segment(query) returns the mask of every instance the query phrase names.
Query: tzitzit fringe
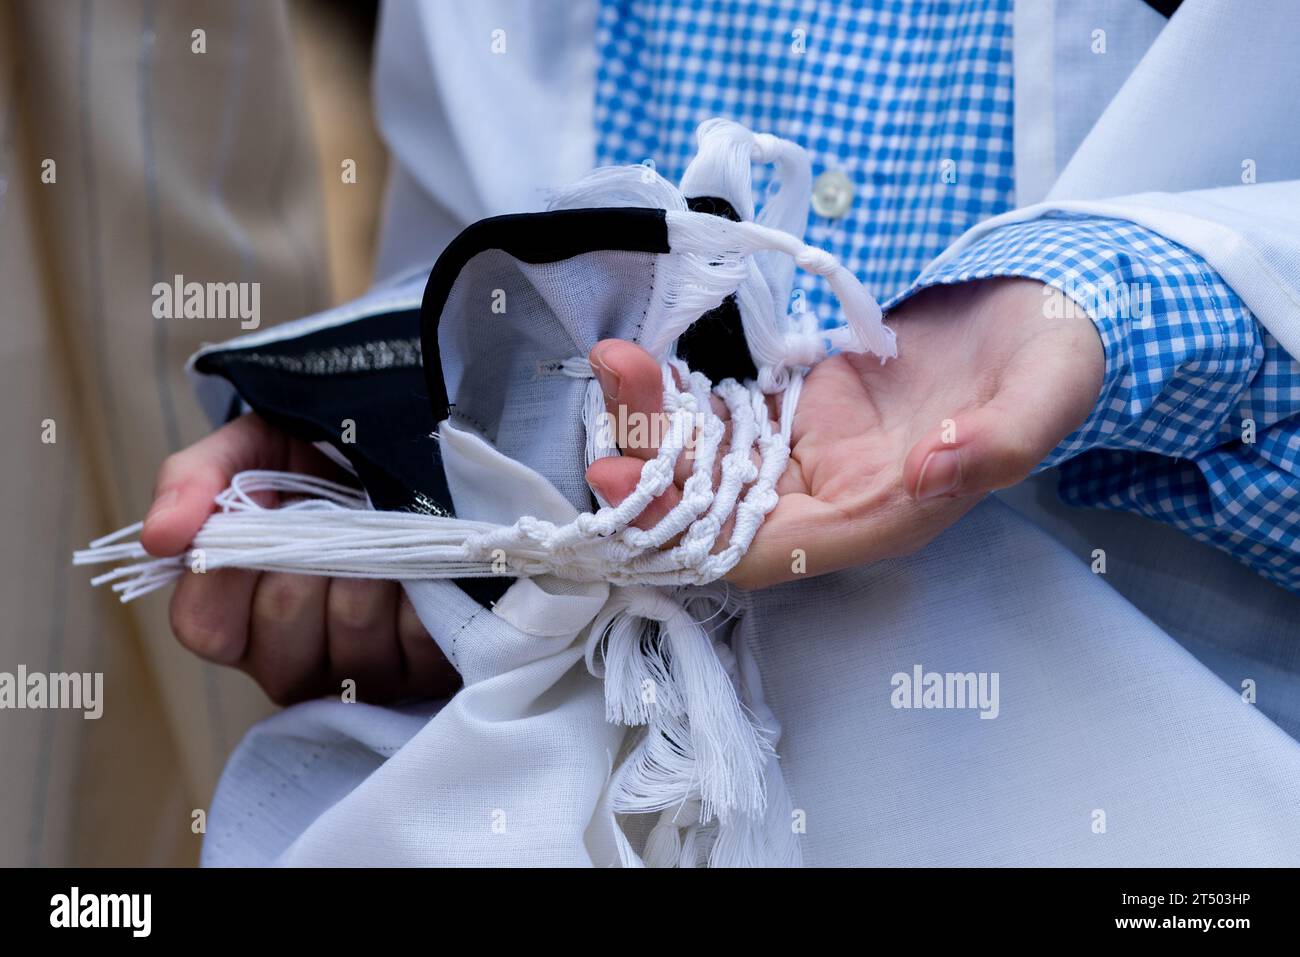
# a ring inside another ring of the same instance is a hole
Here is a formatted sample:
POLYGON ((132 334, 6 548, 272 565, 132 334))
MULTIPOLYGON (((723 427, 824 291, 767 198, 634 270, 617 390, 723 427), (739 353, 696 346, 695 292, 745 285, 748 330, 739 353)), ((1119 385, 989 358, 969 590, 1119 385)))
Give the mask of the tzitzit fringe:
MULTIPOLYGON (((93 585, 109 583, 125 602, 167 585, 191 567, 208 571, 227 567, 357 578, 412 579, 555 575, 570 580, 652 585, 702 584, 720 579, 740 561, 776 500, 775 486, 788 461, 790 432, 806 368, 832 350, 893 355, 893 339, 874 300, 834 257, 778 230, 701 213, 669 213, 673 249, 689 248, 713 267, 708 276, 717 304, 745 280, 745 270, 738 269, 736 286, 719 285, 731 261, 742 264, 758 248, 786 252, 799 266, 829 278, 848 319, 846 326, 818 334, 769 332, 769 342, 784 341, 790 348, 759 372, 782 368, 781 421, 774 431, 767 415, 763 388, 727 379, 715 385, 674 358, 663 363, 664 409, 670 420, 656 457, 644 465, 635 490, 622 502, 558 525, 526 515, 507 527, 446 516, 372 510, 364 492, 312 476, 259 470, 239 473, 216 499, 217 509, 198 531, 186 555, 152 560, 137 541, 122 541, 141 530, 139 523, 97 540, 73 556, 75 565, 132 562, 93 578, 93 585), (631 522, 671 484, 678 459, 693 445, 692 468, 680 502, 650 530, 633 529, 631 522), (710 407, 710 392, 725 402, 731 421, 731 442, 714 489, 711 476, 724 425, 710 407), (303 498, 277 508, 263 508, 253 496, 270 491, 303 498), (734 518, 730 539, 720 543, 721 530, 734 518), (681 542, 666 550, 660 547, 681 533, 681 542), (677 388, 673 368, 681 375, 684 387, 677 388)), ((581 359, 564 363, 566 374, 583 374, 581 359)), ((599 387, 593 380, 588 393, 599 398, 599 387)))
MULTIPOLYGON (((806 370, 835 350, 895 356, 894 339, 874 299, 832 255, 801 242, 811 177, 807 155, 797 145, 714 119, 699 128, 700 151, 683 180, 691 194, 727 198, 747 221, 737 222, 688 210, 682 191, 640 167, 600 170, 556 195, 551 207, 618 204, 653 205, 666 209, 671 250, 666 269, 658 270, 647 347, 661 357, 667 434, 628 498, 562 525, 526 516, 509 525, 374 509, 363 491, 322 479, 284 472, 242 471, 225 488, 185 556, 153 560, 134 539, 141 522, 98 540, 73 556, 76 565, 128 562, 92 580, 112 587, 125 602, 165 586, 201 561, 204 571, 227 567, 344 577, 402 580, 549 575, 616 586, 585 634, 587 667, 604 680, 607 720, 637 729, 609 782, 608 803, 616 814, 659 814, 640 855, 619 832, 622 862, 635 866, 797 866, 801 856, 791 826, 791 806, 774 753, 781 730, 763 698, 758 672, 743 643, 715 641, 700 623, 726 606, 725 592, 707 586, 735 568, 777 500, 775 486, 789 458, 791 428, 806 370), (666 354, 693 320, 736 294, 745 335, 759 372, 757 381, 715 383, 666 354), (812 314, 785 315, 794 266, 825 277, 845 312, 845 326, 823 331, 812 314), (630 524, 673 480, 675 467, 690 448, 691 469, 679 503, 649 530, 630 524), (775 162, 781 189, 755 220, 749 179, 751 162, 775 162), (713 479, 725 426, 710 405, 715 395, 728 409, 732 438, 713 479), (255 496, 272 490, 292 499, 275 509, 261 506, 255 496), (780 420, 773 429, 765 401, 773 392, 781 397, 780 420)), ((588 461, 619 451, 596 425, 604 405, 599 383, 590 379, 584 407, 588 461)), ((588 379, 592 371, 584 358, 559 362, 561 374, 588 379)))
POLYGON ((418 513, 373 510, 364 492, 328 480, 294 473, 258 470, 238 473, 216 498, 217 510, 204 522, 185 555, 151 560, 138 541, 121 541, 142 528, 140 523, 98 540, 74 555, 74 565, 134 561, 91 579, 94 586, 108 583, 125 602, 167 585, 193 567, 208 571, 229 567, 353 578, 416 579, 553 575, 575 581, 659 585, 703 584, 723 577, 740 560, 776 499, 775 485, 789 456, 788 432, 772 429, 762 393, 729 379, 713 387, 704 376, 675 359, 663 366, 666 435, 655 458, 645 464, 635 490, 618 506, 606 506, 561 525, 527 516, 508 526, 418 513), (689 450, 694 433, 694 453, 680 503, 648 531, 632 527, 631 522, 672 483, 677 461, 689 450), (732 423, 732 446, 722 458, 717 488, 711 481, 725 423, 710 409, 710 392, 725 401, 732 423), (264 491, 303 497, 279 507, 264 507, 256 498, 264 491), (724 525, 735 517, 729 541, 719 542, 724 525), (678 390, 672 373, 675 367, 689 386, 678 390), (660 547, 680 534, 679 544, 665 550, 660 547), (756 449, 760 465, 750 459, 756 449))

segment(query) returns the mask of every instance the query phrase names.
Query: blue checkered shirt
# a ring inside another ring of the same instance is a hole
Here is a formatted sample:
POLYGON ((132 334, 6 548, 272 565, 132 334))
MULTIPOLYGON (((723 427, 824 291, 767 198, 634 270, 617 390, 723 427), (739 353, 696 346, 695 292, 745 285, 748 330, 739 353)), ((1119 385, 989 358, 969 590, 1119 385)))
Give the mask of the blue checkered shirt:
MULTIPOLYGON (((854 204, 843 217, 810 216, 808 241, 833 251, 889 306, 925 286, 999 276, 1030 277, 1061 290, 1093 319, 1105 347, 1106 373, 1100 399, 1086 424, 1065 439, 1040 467, 1060 466, 1061 494, 1068 503, 1126 510, 1164 521, 1237 557, 1274 582, 1300 592, 1300 365, 1260 326, 1237 295, 1202 258, 1160 235, 1123 220, 1057 215, 997 229, 940 268, 925 266, 969 227, 1014 206, 1011 0, 861 0, 855 3, 764 0, 603 0, 598 20, 597 159, 602 164, 651 163, 670 180, 679 179, 693 151, 693 131, 701 120, 719 115, 805 144, 813 158, 814 174, 840 169, 854 185, 854 204)), ((806 305, 834 322, 835 303, 821 279, 799 277, 806 305)))

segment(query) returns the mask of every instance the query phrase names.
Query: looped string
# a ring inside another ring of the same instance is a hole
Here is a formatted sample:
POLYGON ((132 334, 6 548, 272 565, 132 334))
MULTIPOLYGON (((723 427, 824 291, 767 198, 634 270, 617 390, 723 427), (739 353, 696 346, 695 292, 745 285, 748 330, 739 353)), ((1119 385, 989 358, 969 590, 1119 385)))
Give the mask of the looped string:
POLYGON ((151 559, 138 541, 122 541, 142 528, 140 523, 99 540, 74 555, 74 565, 134 561, 92 579, 94 585, 109 583, 125 602, 165 586, 187 570, 203 572, 228 567, 335 576, 402 579, 553 575, 577 581, 664 585, 701 584, 719 579, 738 563, 776 500, 775 484, 788 461, 791 414, 774 430, 761 392, 728 379, 713 387, 703 375, 674 360, 663 365, 664 405, 670 422, 655 458, 645 463, 635 489, 618 506, 605 505, 562 526, 526 515, 508 526, 413 512, 373 511, 364 491, 312 476, 262 470, 238 473, 215 499, 218 510, 208 517, 184 556, 151 559), (675 470, 684 456, 691 464, 680 501, 651 529, 638 529, 632 523, 673 481, 675 470), (717 470, 720 476, 716 489, 712 482, 726 423, 711 410, 710 395, 719 396, 730 413, 732 441, 717 470), (263 505, 263 493, 277 493, 282 502, 277 508, 263 505), (686 388, 676 386, 674 367, 686 388), (720 540, 730 521, 730 539, 720 540), (311 512, 309 523, 298 516, 311 512))
MULTIPOLYGON (((710 229, 706 223, 695 228, 703 234, 713 233, 706 242, 717 246, 740 242, 748 261, 735 292, 745 336, 759 373, 758 384, 766 394, 780 393, 786 388, 791 370, 806 369, 835 351, 872 352, 884 359, 897 355, 892 331, 883 325, 880 307, 852 273, 830 253, 802 243, 811 199, 811 160, 799 144, 764 133, 754 133, 735 122, 718 118, 704 121, 697 129, 698 152, 682 178, 682 191, 687 197, 714 196, 729 201, 742 221, 710 229), (841 307, 846 325, 829 329, 800 301, 791 313, 794 266, 825 278, 841 307), (754 163, 770 163, 775 167, 771 189, 756 213, 752 191, 752 168, 754 163), (742 237, 718 235, 729 232, 748 233, 742 237)), ((683 214, 669 210, 669 218, 684 219, 683 214)), ((671 323, 673 338, 681 332, 671 323)), ((716 221, 720 217, 697 214, 716 221)))
MULTIPOLYGON (((604 680, 607 720, 637 729, 609 784, 609 806, 617 813, 659 814, 641 854, 651 866, 797 864, 800 855, 789 822, 791 804, 774 754, 781 730, 763 698, 757 670, 740 637, 705 623, 728 609, 725 592, 699 587, 723 578, 743 558, 777 499, 776 484, 788 464, 793 421, 807 369, 837 350, 893 357, 896 345, 875 300, 833 255, 802 243, 811 177, 807 154, 791 142, 717 119, 700 125, 700 152, 682 180, 685 195, 726 197, 743 221, 689 211, 681 192, 640 168, 597 171, 585 182, 559 192, 558 203, 593 205, 593 194, 664 208, 672 253, 656 276, 656 297, 643 325, 643 343, 661 362, 667 431, 630 495, 562 525, 525 515, 508 526, 413 512, 375 511, 364 491, 314 477, 253 470, 235 475, 184 556, 152 559, 137 540, 141 522, 98 540, 74 555, 75 565, 127 562, 91 580, 94 585, 109 583, 124 603, 162 587, 186 572, 231 567, 333 576, 405 580, 544 575, 612 584, 609 599, 584 632, 587 667, 604 680), (754 382, 713 382, 670 355, 673 343, 690 324, 734 293, 758 376, 754 382), (787 315, 794 266, 825 277, 844 310, 845 326, 825 330, 810 312, 787 315), (690 466, 679 501, 651 529, 631 524, 670 485, 684 458, 690 466), (755 217, 749 182, 752 162, 774 162, 780 189, 755 217), (781 395, 779 421, 769 419, 767 395, 781 395), (727 409, 731 443, 722 450, 727 424, 713 409, 715 400, 727 409), (266 493, 276 493, 282 504, 267 508, 266 493)), ((588 380, 583 405, 587 464, 620 451, 605 427, 604 397, 586 359, 566 356, 538 371, 588 380)), ((624 836, 619 854, 629 862, 637 858, 624 836)))
MULTIPOLYGON (((663 813, 643 853, 650 865, 696 864, 698 855, 717 863, 789 863, 798 857, 779 806, 774 810, 768 792, 785 795, 774 753, 778 730, 759 694, 744 703, 738 690, 746 684, 734 653, 687 610, 690 602, 654 585, 704 584, 721 578, 741 559, 777 498, 775 484, 787 463, 792 411, 785 408, 774 428, 762 391, 727 379, 713 387, 705 376, 674 360, 663 365, 664 407, 671 418, 667 436, 627 500, 559 525, 525 515, 509 526, 412 513, 374 511, 362 491, 312 476, 263 471, 239 472, 215 499, 219 510, 206 520, 186 557, 150 560, 138 542, 122 542, 139 524, 96 542, 73 557, 76 564, 137 560, 93 579, 94 584, 110 582, 124 602, 163 586, 185 571, 233 567, 341 576, 406 579, 543 574, 613 583, 610 598, 585 632, 588 669, 604 678, 607 720, 642 730, 609 782, 609 805, 617 814, 663 813), (693 456, 681 499, 653 528, 637 529, 630 523, 671 482, 679 459, 689 451, 693 456), (725 424, 711 409, 710 396, 718 396, 729 411, 732 444, 718 462, 725 424), (277 508, 261 504, 268 491, 289 499, 277 508)), ((798 377, 786 396, 797 401, 798 377)))
POLYGON ((765 765, 772 745, 754 725, 735 692, 734 657, 724 643, 715 642, 678 601, 654 588, 630 587, 617 590, 588 631, 586 654, 589 670, 605 679, 607 721, 646 728, 612 781, 611 806, 617 813, 653 813, 686 801, 699 801, 697 820, 702 823, 760 816, 766 807, 765 765), (646 641, 643 621, 657 625, 652 636, 646 641))

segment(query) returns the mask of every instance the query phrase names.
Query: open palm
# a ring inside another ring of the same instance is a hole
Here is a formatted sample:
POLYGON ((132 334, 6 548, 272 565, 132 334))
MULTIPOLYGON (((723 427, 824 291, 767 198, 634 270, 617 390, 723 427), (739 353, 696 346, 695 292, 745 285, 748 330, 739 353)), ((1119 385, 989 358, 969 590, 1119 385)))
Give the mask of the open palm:
MULTIPOLYGON (((910 299, 890 316, 899 341, 899 357, 884 364, 872 356, 836 355, 820 363, 808 374, 793 423, 791 461, 776 488, 781 498, 729 580, 746 587, 759 587, 807 574, 813 575, 914 551, 960 517, 986 492, 1021 481, 1064 437, 1083 423, 1096 401, 1104 374, 1101 342, 1090 320, 1069 310, 1044 308, 1056 293, 1031 280, 997 279, 927 290, 910 299)), ((603 385, 610 414, 655 413, 662 408, 658 365, 643 349, 609 339, 592 350, 592 364, 603 385)), ((620 502, 636 485, 642 462, 656 451, 624 448, 622 457, 598 460, 588 471, 588 480, 609 502, 620 502)), ((643 513, 637 524, 650 526, 680 498, 680 480, 643 513)))

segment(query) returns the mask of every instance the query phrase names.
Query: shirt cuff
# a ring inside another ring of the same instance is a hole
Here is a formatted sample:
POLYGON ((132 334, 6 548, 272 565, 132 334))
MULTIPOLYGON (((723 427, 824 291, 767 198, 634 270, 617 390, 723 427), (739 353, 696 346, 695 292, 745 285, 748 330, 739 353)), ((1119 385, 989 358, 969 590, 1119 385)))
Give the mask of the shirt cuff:
POLYGON ((1222 427, 1264 359, 1259 329, 1251 313, 1215 271, 1196 254, 1130 221, 1055 213, 1032 221, 1007 225, 990 232, 950 261, 927 268, 909 288, 885 304, 887 312, 925 287, 997 277, 1021 277, 1039 281, 1065 295, 1065 310, 1077 309, 1095 324, 1105 351, 1105 374, 1099 399, 1087 421, 1059 444, 1039 468, 1047 468, 1091 448, 1138 450, 1185 458, 1220 444, 1222 427))

